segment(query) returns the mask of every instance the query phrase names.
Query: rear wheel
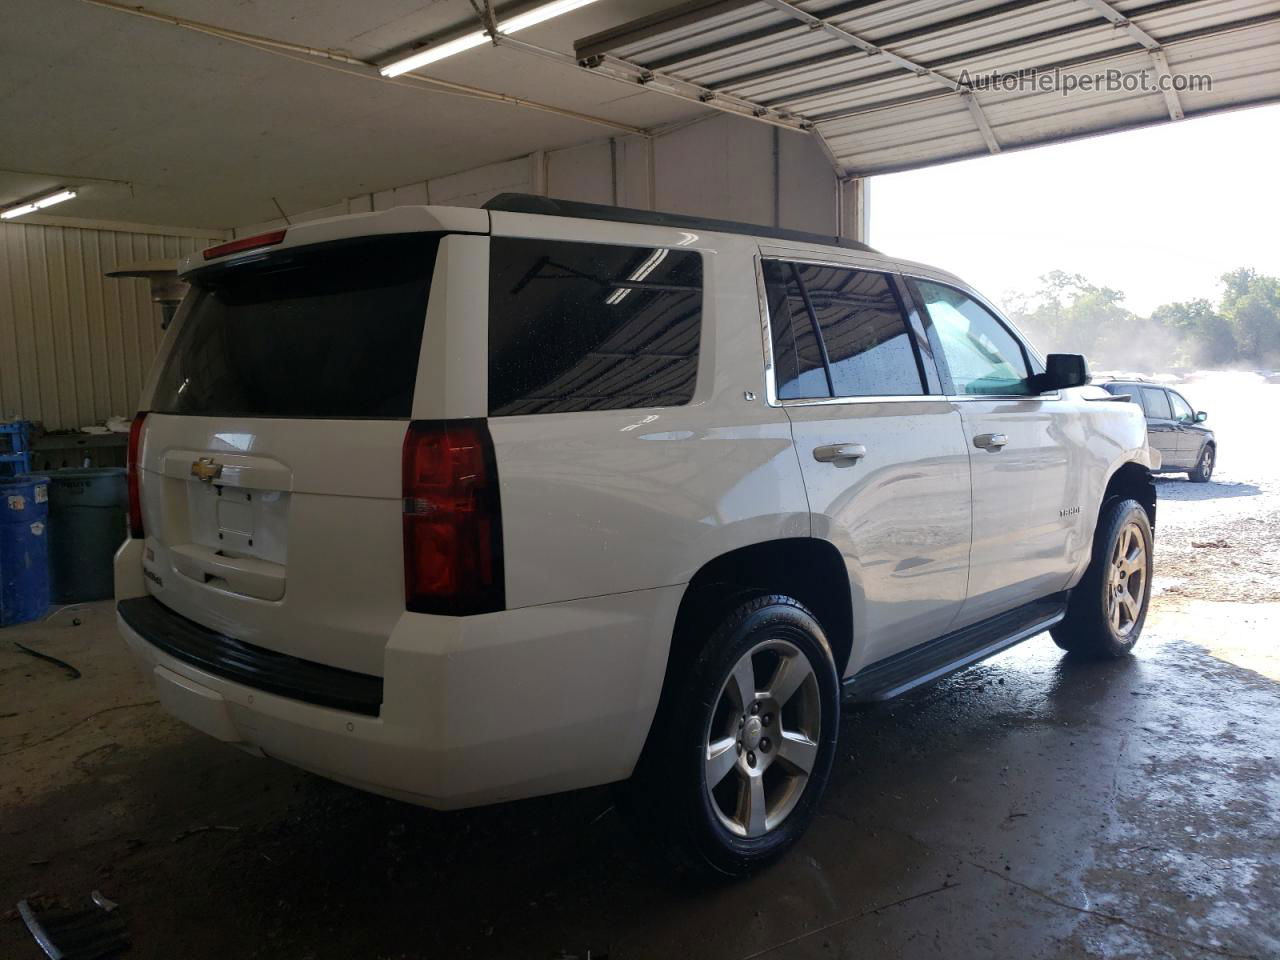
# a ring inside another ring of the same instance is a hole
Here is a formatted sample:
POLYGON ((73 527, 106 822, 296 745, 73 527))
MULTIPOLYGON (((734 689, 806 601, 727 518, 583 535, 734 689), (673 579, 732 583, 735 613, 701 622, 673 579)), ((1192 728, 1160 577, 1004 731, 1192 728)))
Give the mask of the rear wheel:
POLYGON ((1216 452, 1214 445, 1209 443, 1204 446, 1195 467, 1187 474, 1192 482, 1203 483, 1208 482, 1211 478, 1215 464, 1216 452))
POLYGON ((647 831, 659 827, 678 859, 702 873, 725 877, 742 876, 776 859, 799 838, 811 820, 829 776, 834 755, 839 717, 839 691, 834 662, 820 624, 799 602, 785 596, 765 596, 742 603, 723 618, 664 707, 634 778, 631 808, 647 831))
POLYGON ((1113 500, 1104 507, 1095 534, 1092 560, 1082 580, 1072 592, 1066 616, 1050 633, 1058 646, 1074 654, 1093 657, 1119 657, 1129 654, 1140 635, 1148 609, 1151 585, 1153 539, 1148 514, 1136 500, 1113 500))

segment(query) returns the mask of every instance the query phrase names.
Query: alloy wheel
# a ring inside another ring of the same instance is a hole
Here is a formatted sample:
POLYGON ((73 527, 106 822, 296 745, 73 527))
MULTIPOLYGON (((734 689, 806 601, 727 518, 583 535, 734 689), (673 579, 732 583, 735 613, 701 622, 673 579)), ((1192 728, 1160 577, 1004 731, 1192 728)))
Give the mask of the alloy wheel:
POLYGON ((821 699, 816 673, 802 650, 785 639, 773 638, 757 644, 740 658, 721 686, 704 737, 705 786, 714 812, 722 825, 737 836, 758 838, 779 826, 794 809, 806 787, 818 753, 821 729, 821 699))
POLYGON ((1137 523, 1129 522, 1121 531, 1114 546, 1108 573, 1106 592, 1106 606, 1109 623, 1117 636, 1126 637, 1133 631, 1140 617, 1147 579, 1147 551, 1141 529, 1137 523))

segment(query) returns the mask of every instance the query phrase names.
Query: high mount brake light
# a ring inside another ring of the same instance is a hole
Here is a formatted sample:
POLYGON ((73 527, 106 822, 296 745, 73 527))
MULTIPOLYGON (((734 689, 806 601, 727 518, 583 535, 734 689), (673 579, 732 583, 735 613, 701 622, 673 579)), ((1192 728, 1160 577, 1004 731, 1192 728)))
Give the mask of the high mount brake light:
POLYGON ((497 471, 492 441, 485 419, 414 421, 409 426, 403 446, 403 519, 406 607, 409 611, 461 616, 502 610, 505 604, 501 517, 497 471))
POLYGON ((209 260, 235 253, 276 245, 283 241, 287 232, 286 228, 279 230, 239 239, 205 249, 203 253, 203 259, 209 260))

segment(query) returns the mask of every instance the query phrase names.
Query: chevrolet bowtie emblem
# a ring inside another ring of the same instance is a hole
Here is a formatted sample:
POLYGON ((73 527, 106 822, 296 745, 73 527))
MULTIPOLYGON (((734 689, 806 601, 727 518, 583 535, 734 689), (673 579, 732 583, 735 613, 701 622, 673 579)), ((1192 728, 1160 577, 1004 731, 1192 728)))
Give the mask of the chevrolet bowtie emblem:
POLYGON ((212 457, 201 457, 191 463, 190 474, 205 483, 211 483, 220 477, 223 468, 222 464, 215 463, 212 457))

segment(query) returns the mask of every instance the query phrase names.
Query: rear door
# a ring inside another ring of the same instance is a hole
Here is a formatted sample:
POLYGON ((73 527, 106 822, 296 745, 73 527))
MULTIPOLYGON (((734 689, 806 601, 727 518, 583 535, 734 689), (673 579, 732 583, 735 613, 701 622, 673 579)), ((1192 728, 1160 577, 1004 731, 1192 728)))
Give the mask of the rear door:
POLYGON ((971 466, 973 493, 973 531, 968 592, 957 626, 970 624, 1063 589, 1074 567, 1069 560, 1068 543, 1079 522, 1075 508, 1082 504, 1081 480, 1086 474, 1082 441, 1069 435, 1058 395, 1034 395, 1026 379, 1034 371, 1029 351, 994 312, 970 293, 948 284, 922 279, 908 281, 928 321, 927 330, 960 413, 971 466))
POLYGON ((1180 434, 1177 422, 1173 418, 1172 408, 1166 391, 1161 387, 1143 386, 1136 388, 1140 393, 1147 420, 1149 443, 1161 453, 1164 467, 1185 465, 1184 457, 1180 449, 1180 434))
POLYGON ((186 276, 193 286, 169 333, 149 397, 141 458, 146 574, 152 594, 174 611, 205 626, 269 649, 368 674, 381 674, 384 644, 403 608, 401 453, 414 394, 439 235, 417 233, 345 240, 251 255, 208 267, 186 276))
POLYGON ((921 352, 921 340, 905 307, 899 278, 883 269, 765 256, 762 266, 769 315, 774 397, 788 414, 813 518, 813 536, 831 541, 843 555, 853 589, 855 650, 848 671, 947 633, 965 597, 970 537, 970 477, 960 413, 941 393, 932 359, 921 352))

